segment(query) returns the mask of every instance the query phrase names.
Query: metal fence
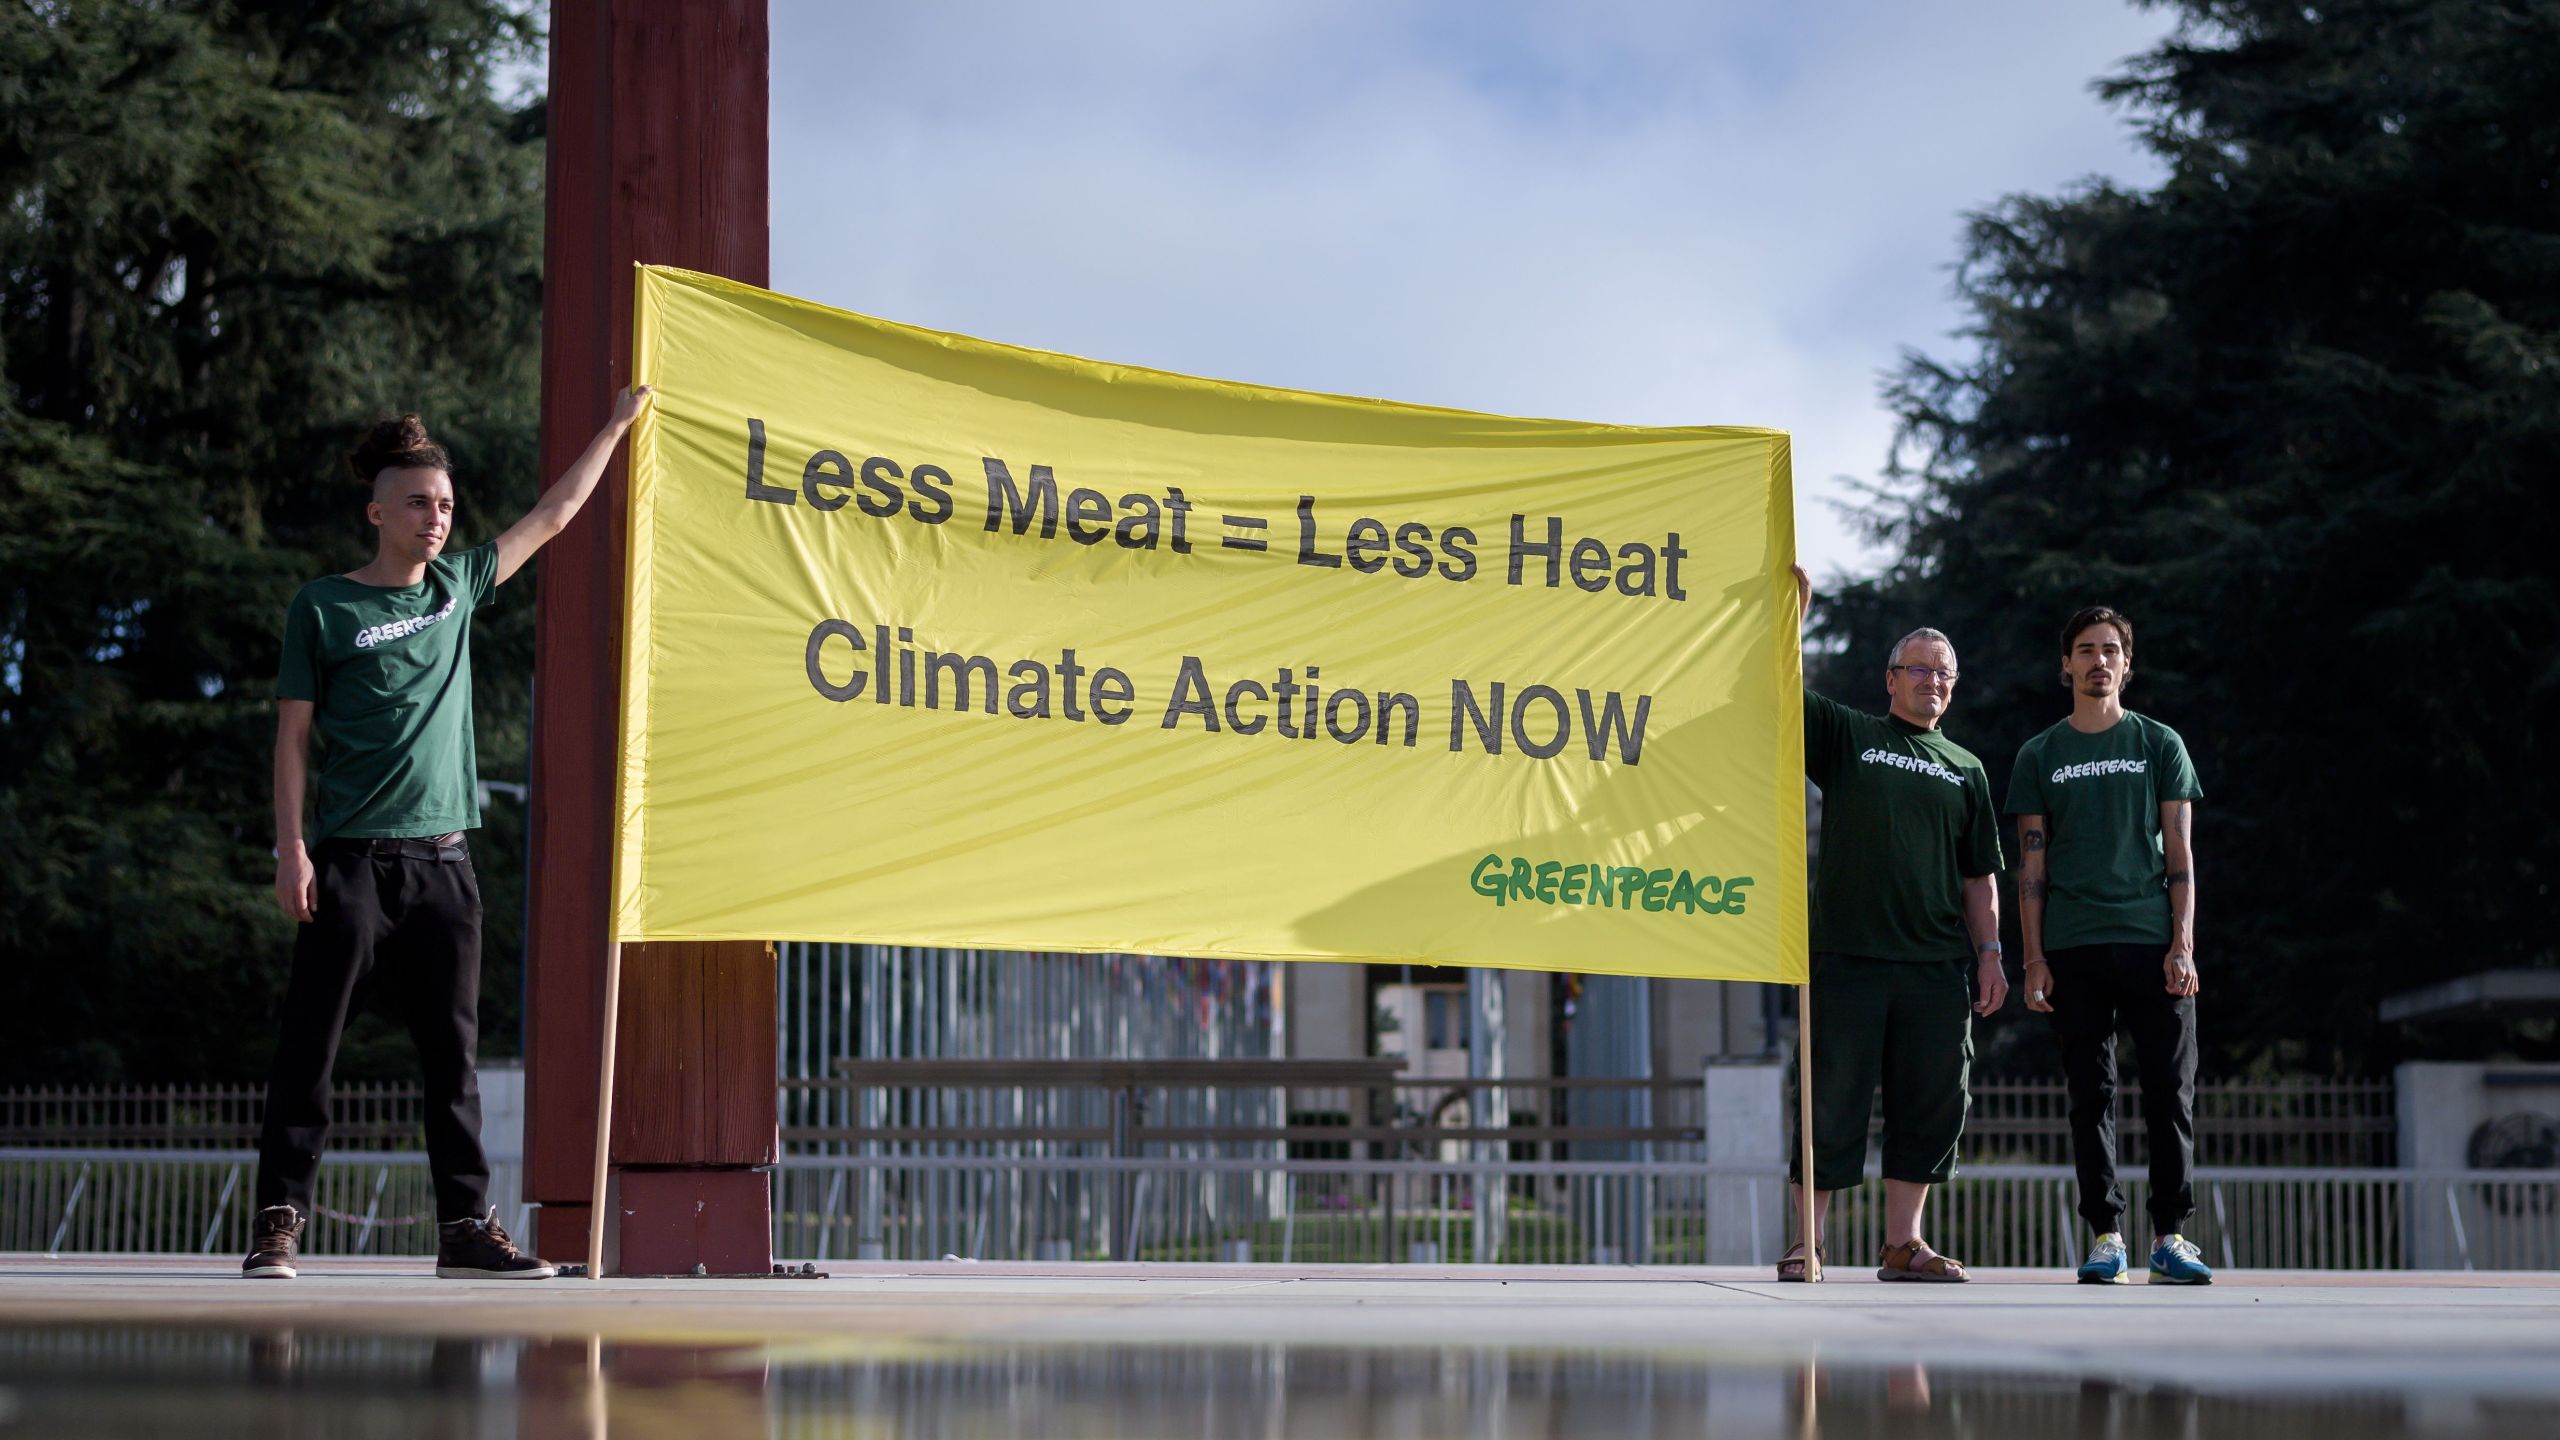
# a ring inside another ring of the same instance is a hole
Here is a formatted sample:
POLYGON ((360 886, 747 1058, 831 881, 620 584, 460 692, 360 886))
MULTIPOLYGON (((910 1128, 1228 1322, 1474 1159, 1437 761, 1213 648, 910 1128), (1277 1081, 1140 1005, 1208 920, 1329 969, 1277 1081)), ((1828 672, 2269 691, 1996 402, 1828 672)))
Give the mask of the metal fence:
MULTIPOLYGON (((2229 1166, 2388 1167, 2397 1161, 2396 1092, 2393 1081, 2284 1076, 2276 1079, 2199 1083, 2195 1099, 2194 1129, 2198 1163, 2229 1166)), ((2067 1164, 2071 1161, 2067 1094, 2060 1082, 1976 1082, 1972 1084, 1962 1155, 1970 1163, 2067 1164)), ((2148 1134, 2142 1111, 2142 1090, 2128 1068, 2113 1105, 2120 1162, 2137 1166, 2148 1162, 2148 1134)))
MULTIPOLYGON (((841 1059, 1068 1058, 1266 1058, 1275 1055, 1277 978, 1273 962, 1192 960, 1138 955, 1070 955, 797 942, 778 945, 778 1053, 785 1129, 880 1124, 876 1098, 802 1082, 826 1082, 841 1059)), ((1060 1114, 1061 1123, 1087 1123, 1091 1118, 1080 1110, 1060 1114)))
MULTIPOLYGON (((1487 1164, 1405 1160, 1115 1159, 916 1157, 790 1157, 778 1168, 775 1201, 777 1251, 820 1258, 1214 1261, 1302 1264, 1457 1263, 1475 1258, 1478 1223, 1501 1227, 1484 1256, 1498 1263, 1705 1263, 1709 1190, 1735 1178, 1696 1165, 1515 1161, 1487 1164), (1502 1207, 1480 1207, 1480 1198, 1504 1191, 1510 1197, 1502 1207), (1134 1194, 1134 1201, 1115 1208, 1114 1187, 1134 1194), (1114 1234, 1114 1216, 1129 1213, 1127 1234, 1114 1234)), ((1765 1214, 1779 1215, 1775 1172, 1747 1177, 1770 1196, 1765 1214)), ((1756 1195, 1741 1202, 1761 1214, 1756 1195)))
MULTIPOLYGON (((118 1150, 59 1148, 0 1148, 0 1251, 245 1254, 254 1212, 255 1152, 235 1150, 118 1150)), ((423 1151, 332 1154, 323 1160, 303 1250, 317 1254, 432 1254, 435 1248, 436 1205, 423 1151)), ((519 1162, 493 1157, 490 1198, 511 1233, 527 1234, 519 1162)))
MULTIPOLYGON (((264 1088, 250 1084, 136 1087, 53 1087, 0 1091, 0 1148, 47 1146, 90 1148, 129 1146, 162 1149, 231 1149, 256 1146, 263 1112, 264 1088)), ((333 1092, 330 1143, 334 1148, 361 1150, 414 1150, 422 1147, 422 1088, 415 1084, 367 1084, 339 1085, 333 1092)))
MULTIPOLYGON (((1776 1172, 1664 1163, 1036 1159, 913 1155, 908 1157, 787 1157, 775 1179, 776 1253, 823 1258, 1061 1260, 1111 1258, 1294 1263, 1461 1263, 1473 1257, 1479 1197, 1502 1185, 1513 1193, 1490 1258, 1503 1264, 1772 1263, 1783 1226, 1783 1178, 1776 1172), (1111 1234, 1110 1187, 1127 1180, 1137 1185, 1136 1218, 1127 1237, 1111 1234)), ((2199 1212, 2184 1231, 2218 1265, 2286 1269, 2560 1269, 2560 1172, 2205 1167, 2196 1174, 2199 1212)), ((2059 1166, 1973 1166, 1932 1196, 1927 1232, 1936 1248, 1979 1266, 2059 1267, 2077 1264, 2088 1242, 2071 1171, 2059 1166)), ((1826 1243, 1837 1264, 1867 1264, 1882 1249, 1883 1187, 1873 1183, 1836 1195, 1826 1243)), ((2128 1175, 2132 1214, 2143 1213, 2145 1182, 2128 1175)))
MULTIPOLYGON (((1198 1006, 1220 986, 1267 987, 1267 975, 1184 971, 1177 963, 1124 956, 1116 980, 1106 957, 1011 957, 850 946, 785 946, 784 1071, 781 1100, 786 1149, 827 1154, 844 1148, 794 1141, 794 1131, 869 1123, 1053 1123, 1066 1130, 1108 1123, 1102 1098, 964 1092, 948 1087, 869 1101, 824 1079, 836 1058, 985 1054, 1254 1056, 1268 1053, 1268 1033, 1253 1022, 1195 1025, 1198 1006), (1076 982, 1121 991, 1117 999, 1073 1002, 1047 981, 1015 989, 1054 965, 1098 971, 1076 982), (1011 990, 1021 1017, 952 1024, 940 1010, 971 1013, 1011 990), (867 1014, 857 1002, 866 978, 902 1000, 867 1014), (1028 1053, 1012 1048, 1036 1040, 1056 1048, 1028 1053)), ((2396 1161, 2394 1089, 2390 1080, 2283 1079, 2199 1084, 2195 1120, 2199 1164, 2231 1166, 2387 1167, 2396 1161)), ((255 1146, 264 1099, 260 1086, 60 1087, 0 1092, 0 1147, 234 1149, 255 1146)), ((1975 1082, 1962 1157, 1969 1164, 2069 1164, 2067 1096, 2058 1082, 1975 1082)), ((1383 1107, 1349 1091, 1296 1091, 1288 1103, 1288 1123, 1464 1125, 1482 1082, 1400 1081, 1383 1107)), ((340 1086, 333 1101, 332 1150, 413 1151, 422 1145, 422 1091, 413 1084, 340 1086)), ((1512 1160, 1583 1159, 1540 1130, 1586 1120, 1568 1107, 1565 1080, 1504 1080, 1512 1160)), ((1703 1095, 1694 1078, 1651 1084, 1651 1124, 1681 1133, 1701 1128, 1703 1095)), ((1234 1114, 1189 1097, 1164 1097, 1155 1116, 1198 1123, 1264 1123, 1274 1115, 1267 1102, 1244 1096, 1234 1114)), ((2139 1087, 2127 1082, 2115 1102, 2120 1158, 2129 1167, 2148 1163, 2139 1087)), ((1455 1148, 1344 1144, 1315 1151, 1293 1147, 1293 1158, 1458 1158, 1455 1148)), ((1655 1141, 1645 1159, 1686 1160, 1703 1154, 1695 1139, 1655 1141)), ((1003 1153, 985 1145, 939 1147, 922 1153, 1003 1153)))
MULTIPOLYGON (((2560 1172, 2200 1167, 2195 1176, 2197 1212, 2182 1228, 2212 1265, 2231 1267, 2330 1270, 2443 1269, 2560 1270, 2560 1172)), ((2090 1242, 2090 1228, 2076 1214, 2077 1186, 2072 1170, 2062 1166, 1980 1166, 1932 1193, 1925 1229, 1933 1247, 1973 1264, 2047 1266, 2075 1265, 2090 1242)), ((1827 1235, 1837 1264, 1865 1265, 1883 1249, 1884 1193, 1879 1184, 1836 1195, 1827 1235)), ((2148 1182, 2132 1171, 2124 1175, 2128 1240, 2140 1247, 2148 1244, 2148 1182)))
MULTIPOLYGON (((1770 1264, 1783 1228, 1779 1174, 1687 1163, 922 1156, 790 1156, 774 1173, 775 1254, 794 1259, 894 1259, 1236 1261, 1314 1264, 1464 1263, 1474 1258, 1479 1196, 1507 1190, 1501 1233, 1484 1254, 1504 1264, 1770 1264), (1124 1183, 1135 1192, 1124 1234, 1113 1234, 1111 1192, 1124 1183)), ((2214 1264, 2245 1268, 2382 1269, 2560 1269, 2560 1172, 2204 1167, 2197 1174, 2199 1213, 2187 1231, 2214 1264)), ((0 1149, 0 1250, 235 1254, 247 1245, 254 1157, 244 1152, 0 1149)), ((2075 1183, 2062 1166, 1973 1166, 1933 1196, 1927 1233, 1938 1248, 1978 1266, 2060 1267, 2077 1262, 2087 1234, 2071 1211, 2075 1183)), ((311 1253, 426 1254, 433 1248, 433 1200, 420 1153, 332 1155, 323 1165, 311 1253)), ((1863 1266, 1881 1248, 1882 1188, 1872 1183, 1837 1195, 1826 1241, 1833 1264, 1863 1266)), ((516 1165, 501 1161, 492 1182, 503 1220, 523 1234, 516 1165)), ((2127 1177, 2135 1214, 2145 1203, 2140 1179, 2127 1177)))
MULTIPOLYGON (((1638 1158, 1683 1160, 1703 1158, 1704 1092, 1701 1076, 1667 1079, 1556 1077, 1493 1081, 1404 1079, 1361 1085, 1150 1084, 1137 1097, 1144 1142, 1228 1157, 1275 1153, 1283 1142, 1289 1158, 1472 1159, 1477 1145, 1493 1145, 1514 1161, 1625 1158, 1632 1144, 1647 1147, 1638 1158)), ((1111 1095, 1094 1086, 1062 1086, 1044 1080, 1026 1065, 1024 1074, 1004 1084, 879 1084, 793 1078, 782 1081, 785 1115, 822 1113, 830 1092, 852 1091, 856 1127, 784 1124, 785 1151, 815 1154, 844 1153, 829 1136, 858 1135, 865 1154, 1052 1155, 1102 1154, 1117 1123, 1111 1095)))

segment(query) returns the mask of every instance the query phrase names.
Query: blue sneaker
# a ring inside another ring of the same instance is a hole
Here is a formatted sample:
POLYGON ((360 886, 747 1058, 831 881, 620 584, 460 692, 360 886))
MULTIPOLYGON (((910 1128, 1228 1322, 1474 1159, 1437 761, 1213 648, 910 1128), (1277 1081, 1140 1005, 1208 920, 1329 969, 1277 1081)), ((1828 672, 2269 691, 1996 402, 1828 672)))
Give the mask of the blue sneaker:
POLYGON ((2110 1232, 2099 1236, 2088 1258, 2077 1270, 2078 1281, 2083 1284, 2129 1284, 2129 1260, 2127 1248, 2120 1233, 2110 1232))
POLYGON ((2180 1235, 2172 1234, 2162 1238, 2150 1256, 2150 1279, 2152 1283, 2195 1285, 2212 1284, 2212 1270, 2202 1262, 2197 1246, 2180 1235))

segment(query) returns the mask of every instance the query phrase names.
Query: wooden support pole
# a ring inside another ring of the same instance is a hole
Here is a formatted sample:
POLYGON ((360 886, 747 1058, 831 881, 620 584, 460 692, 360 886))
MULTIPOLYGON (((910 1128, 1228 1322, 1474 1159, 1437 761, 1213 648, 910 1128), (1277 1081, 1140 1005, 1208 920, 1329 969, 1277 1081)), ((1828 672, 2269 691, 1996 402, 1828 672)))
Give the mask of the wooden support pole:
MULTIPOLYGON (((633 1024, 620 1027, 635 1079, 683 1087, 700 1102, 682 1113, 637 1095, 611 1140, 612 1029, 618 1021, 611 919, 627 500, 623 461, 616 459, 578 520, 540 558, 528 825, 525 1198, 537 1204, 537 1248, 565 1256, 596 1252, 607 1183, 617 1184, 626 1211, 649 1206, 628 1184, 592 1172, 594 1155, 671 1174, 748 1173, 769 1162, 775 1102, 771 963, 732 962, 718 947, 657 945, 630 953, 633 1024), (696 1039, 762 1030, 762 1049, 691 1049, 696 1039), (692 1006, 679 1010, 659 987, 685 987, 692 1006)), ((580 454, 631 377, 633 262, 669 264, 762 285, 769 281, 769 37, 766 0, 553 0, 550 19, 541 473, 556 477, 580 454)), ((682 1227, 709 1247, 690 1259, 660 1249, 650 1264, 679 1273, 724 1254, 716 1269, 767 1271, 748 1245, 770 1246, 766 1211, 726 1205, 700 1227, 682 1227)), ((627 1268, 637 1252, 627 1233, 613 1247, 627 1268)))
POLYGON ((1799 1226, 1805 1254, 1805 1278, 1809 1283, 1823 1280, 1815 1218, 1815 1184, 1810 1057, 1812 1038, 1810 980, 1796 987, 1799 1001, 1798 1068, 1799 1110, 1799 1226))
POLYGON ((618 941, 609 943, 606 955, 596 1123, 593 1154, 590 1219, 588 1227, 588 1275, 591 1280, 605 1279, 604 1250, 609 1218, 608 1175, 617 1048, 622 946, 618 941))

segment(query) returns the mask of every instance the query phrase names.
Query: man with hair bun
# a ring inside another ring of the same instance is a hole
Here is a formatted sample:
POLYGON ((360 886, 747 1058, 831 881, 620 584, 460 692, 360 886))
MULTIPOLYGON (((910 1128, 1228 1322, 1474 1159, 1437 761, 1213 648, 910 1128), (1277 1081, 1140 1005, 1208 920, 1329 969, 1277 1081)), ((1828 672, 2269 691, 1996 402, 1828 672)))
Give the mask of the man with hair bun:
POLYGON ((349 457, 355 479, 371 488, 365 515, 376 530, 375 555, 364 567, 305 584, 287 607, 279 672, 274 781, 277 904, 300 924, 266 1097, 247 1278, 293 1278, 330 1120, 331 1070, 347 1018, 368 997, 379 998, 413 1036, 426 1090, 425 1135, 439 1218, 437 1276, 454 1278, 549 1279, 556 1267, 519 1251, 489 1208, 476 1065, 481 907, 464 834, 480 823, 469 649, 471 615, 579 513, 650 391, 626 390, 583 454, 525 515, 488 544, 446 555, 456 504, 448 457, 414 414, 379 422, 349 457))
POLYGON ((2016 818, 2021 846, 2020 915, 2028 1009, 2049 1014, 2065 1071, 2081 1214, 2094 1231, 2093 1249, 2077 1273, 2082 1283, 2128 1283, 2129 1259, 2122 1229, 2126 1199, 2117 1179, 2114 1114, 2118 1022, 2134 1039, 2150 1153, 2151 1283, 2208 1284, 2213 1274, 2180 1230, 2192 1215, 2193 1090, 2196 1071, 2193 810, 2202 790, 2178 732, 2124 706, 2122 696, 2132 674, 2133 623, 2111 607, 2089 606, 2071 616, 2061 634, 2061 681, 2072 693, 2072 713, 2021 746, 2005 810, 2016 818))
MULTIPOLYGON (((1994 1013, 2007 997, 1998 936, 1997 872, 2002 866, 1995 810, 1982 764, 1939 730, 1958 681, 1955 650, 1945 634, 1924 627, 1895 642, 1884 671, 1890 713, 1877 716, 1805 691, 1804 734, 1807 775, 1823 792, 1822 844, 1812 894, 1810 1073, 1816 1238, 1833 1192, 1863 1183, 1870 1112, 1881 1086, 1886 1217, 1879 1280, 1959 1283, 1969 1278, 1962 1263, 1934 1252, 1919 1233, 1929 1189, 1952 1178, 1967 1108, 1972 1016, 1994 1013)), ((1780 1280, 1809 1280, 1811 1269, 1801 1240, 1778 1265, 1780 1280)), ((1800 610, 1810 606, 1811 582, 1797 567, 1800 610)))

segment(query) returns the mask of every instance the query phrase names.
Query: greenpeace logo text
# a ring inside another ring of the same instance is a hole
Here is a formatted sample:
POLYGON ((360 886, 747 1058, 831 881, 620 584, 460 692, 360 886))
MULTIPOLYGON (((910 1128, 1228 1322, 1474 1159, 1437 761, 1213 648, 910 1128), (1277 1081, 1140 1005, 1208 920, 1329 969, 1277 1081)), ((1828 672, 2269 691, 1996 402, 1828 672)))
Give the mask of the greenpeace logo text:
POLYGON ((431 613, 370 627, 358 633, 353 640, 357 648, 371 648, 389 641, 404 638, 427 628, 447 618, 455 610, 456 600, 449 598, 442 607, 431 613))
POLYGON ((1858 757, 1865 763, 1886 765, 1930 776, 1961 787, 1964 783, 1964 777, 1942 765, 1880 748, 1868 748, 1858 757))
POLYGON ((2147 759, 2110 759, 2062 766, 2051 772, 2050 783, 2061 784, 2074 779, 2092 778, 2114 774, 2142 774, 2147 772, 2147 759))
POLYGON ((1469 877, 1470 890, 1502 907, 1514 902, 1698 915, 1744 915, 1753 877, 1694 874, 1690 870, 1573 862, 1537 861, 1488 853, 1475 863, 1469 877))

